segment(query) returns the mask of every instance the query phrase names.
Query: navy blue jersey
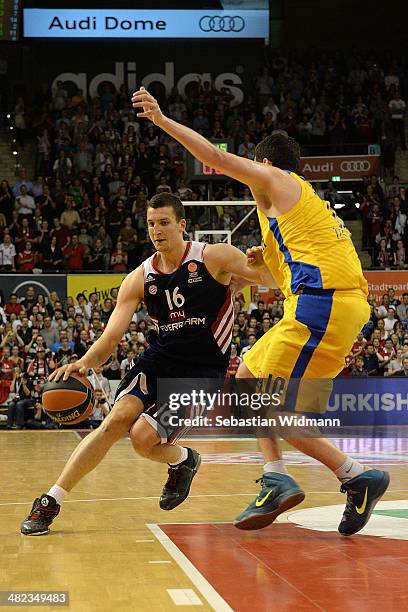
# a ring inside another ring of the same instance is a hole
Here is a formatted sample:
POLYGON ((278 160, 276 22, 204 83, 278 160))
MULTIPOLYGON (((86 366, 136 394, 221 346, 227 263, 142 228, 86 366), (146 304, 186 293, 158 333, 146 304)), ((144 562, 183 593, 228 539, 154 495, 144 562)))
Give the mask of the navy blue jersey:
POLYGON ((144 298, 148 312, 156 326, 156 331, 150 330, 147 340, 152 351, 157 352, 163 357, 188 364, 209 365, 224 368, 228 366, 233 326, 233 306, 229 287, 221 284, 209 273, 203 261, 203 253, 206 243, 188 242, 184 256, 178 269, 170 274, 162 273, 154 267, 155 254, 144 262, 144 298))

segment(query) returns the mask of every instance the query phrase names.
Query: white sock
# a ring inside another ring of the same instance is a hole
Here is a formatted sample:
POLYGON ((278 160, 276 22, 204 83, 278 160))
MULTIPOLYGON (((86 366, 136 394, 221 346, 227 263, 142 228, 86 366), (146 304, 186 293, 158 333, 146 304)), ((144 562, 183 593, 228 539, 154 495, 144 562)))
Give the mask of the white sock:
POLYGON ((54 484, 50 489, 47 494, 55 499, 59 505, 61 505, 63 501, 65 496, 68 492, 58 485, 54 484))
POLYGON ((353 478, 358 476, 364 472, 365 468, 357 461, 350 457, 348 457, 344 463, 344 464, 334 471, 335 474, 340 481, 340 482, 344 483, 353 478))
POLYGON ((276 460, 278 461, 273 461, 265 463, 264 466, 263 471, 264 473, 269 472, 276 472, 285 474, 289 474, 288 473, 283 460, 276 460))
POLYGON ((171 466, 177 466, 188 458, 188 449, 184 447, 179 446, 178 448, 180 449, 180 458, 176 462, 170 463, 168 464, 171 466))

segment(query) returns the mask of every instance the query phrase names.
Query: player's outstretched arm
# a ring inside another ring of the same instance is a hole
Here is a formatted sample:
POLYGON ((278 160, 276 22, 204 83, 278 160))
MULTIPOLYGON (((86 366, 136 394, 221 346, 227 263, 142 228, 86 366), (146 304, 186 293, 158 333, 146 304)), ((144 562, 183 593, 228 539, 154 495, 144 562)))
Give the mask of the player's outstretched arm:
POLYGON ((268 189, 273 189, 272 182, 273 175, 280 177, 280 171, 274 168, 221 150, 216 147, 205 138, 193 130, 167 117, 163 114, 157 101, 148 91, 142 87, 132 95, 132 106, 144 110, 136 114, 139 118, 147 118, 179 142, 195 157, 205 164, 257 190, 268 189))
POLYGON ((97 367, 106 361, 122 338, 128 327, 132 317, 138 305, 143 298, 143 267, 141 266, 126 277, 122 283, 118 295, 116 306, 101 337, 97 340, 81 359, 72 364, 68 364, 61 367, 54 371, 49 378, 49 380, 58 380, 63 376, 65 381, 71 373, 77 371, 83 375, 87 375, 89 369, 97 367))

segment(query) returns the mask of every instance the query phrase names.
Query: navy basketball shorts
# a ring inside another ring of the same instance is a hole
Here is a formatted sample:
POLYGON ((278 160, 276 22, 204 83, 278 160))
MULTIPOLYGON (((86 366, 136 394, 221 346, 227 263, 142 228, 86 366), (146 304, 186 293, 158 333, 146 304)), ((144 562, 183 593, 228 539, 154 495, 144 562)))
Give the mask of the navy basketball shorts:
POLYGON ((170 408, 168 403, 158 396, 158 382, 160 378, 173 388, 173 382, 168 379, 174 379, 174 389, 180 391, 187 392, 192 389, 188 382, 193 378, 203 389, 215 391, 221 387, 225 378, 225 368, 205 365, 188 364, 174 360, 163 359, 163 356, 153 355, 147 350, 132 362, 132 367, 119 384, 115 398, 115 403, 127 395, 132 395, 140 399, 144 406, 144 410, 140 418, 144 418, 158 433, 161 443, 174 443, 181 437, 186 435, 191 428, 183 425, 183 420, 202 415, 206 407, 198 405, 183 406, 177 409, 176 413, 170 408))

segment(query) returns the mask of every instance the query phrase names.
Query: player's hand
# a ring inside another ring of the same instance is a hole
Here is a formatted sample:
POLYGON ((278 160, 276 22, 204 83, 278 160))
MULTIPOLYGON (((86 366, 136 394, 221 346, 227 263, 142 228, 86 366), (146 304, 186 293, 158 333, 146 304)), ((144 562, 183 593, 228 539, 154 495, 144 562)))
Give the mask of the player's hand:
POLYGON ((143 112, 137 113, 137 117, 143 118, 147 118, 151 121, 156 125, 160 125, 159 124, 163 118, 163 114, 157 101, 144 87, 140 87, 138 91, 133 94, 131 101, 134 108, 142 108, 143 112))
POLYGON ((256 267, 260 266, 264 266, 265 264, 263 257, 263 246, 250 247, 246 252, 247 260, 248 265, 256 267))
POLYGON ((90 366, 82 364, 80 359, 73 363, 64 365, 60 367, 56 370, 49 376, 48 380, 58 382, 56 381, 60 380, 62 376, 65 382, 69 377, 71 373, 76 372, 83 376, 87 376, 88 371, 90 366))

